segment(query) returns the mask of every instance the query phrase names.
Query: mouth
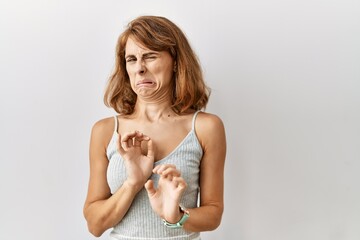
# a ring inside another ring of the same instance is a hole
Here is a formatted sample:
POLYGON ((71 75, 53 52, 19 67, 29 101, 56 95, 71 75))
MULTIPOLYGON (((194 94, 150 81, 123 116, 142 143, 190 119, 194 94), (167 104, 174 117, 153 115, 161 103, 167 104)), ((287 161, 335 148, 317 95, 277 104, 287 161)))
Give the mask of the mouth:
POLYGON ((142 80, 136 83, 138 84, 135 84, 139 87, 147 87, 155 85, 155 82, 149 79, 146 79, 142 80))

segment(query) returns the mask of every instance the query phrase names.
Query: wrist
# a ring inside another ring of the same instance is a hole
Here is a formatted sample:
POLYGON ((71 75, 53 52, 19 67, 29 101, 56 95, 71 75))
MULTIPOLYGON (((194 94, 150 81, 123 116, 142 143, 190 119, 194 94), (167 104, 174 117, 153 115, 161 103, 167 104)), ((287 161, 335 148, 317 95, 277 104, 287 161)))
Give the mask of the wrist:
POLYGON ((180 221, 184 213, 181 209, 180 205, 176 210, 174 214, 169 215, 165 217, 164 215, 162 218, 162 219, 169 223, 174 224, 175 224, 180 221))
POLYGON ((190 216, 190 212, 183 208, 184 207, 179 206, 179 210, 180 210, 182 216, 178 222, 174 223, 169 222, 164 219, 163 218, 163 222, 166 227, 175 229, 176 228, 182 228, 184 224, 188 219, 190 216))
POLYGON ((124 186, 126 190, 134 191, 136 193, 140 191, 144 184, 138 183, 134 183, 128 180, 124 180, 126 181, 123 184, 123 188, 124 186))

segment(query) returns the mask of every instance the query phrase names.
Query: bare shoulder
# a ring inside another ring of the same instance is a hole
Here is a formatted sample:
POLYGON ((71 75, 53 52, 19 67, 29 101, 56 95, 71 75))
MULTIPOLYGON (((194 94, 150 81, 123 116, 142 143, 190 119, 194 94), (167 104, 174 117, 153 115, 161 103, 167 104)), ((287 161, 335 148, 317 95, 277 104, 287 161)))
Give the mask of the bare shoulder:
POLYGON ((114 117, 107 117, 109 118, 105 118, 98 121, 93 125, 92 130, 91 136, 92 140, 102 144, 102 145, 106 145, 109 143, 112 136, 114 132, 115 126, 115 121, 114 117))
POLYGON ((220 117, 214 114, 202 112, 200 112, 197 117, 195 125, 196 132, 200 142, 201 143, 203 147, 205 147, 211 142, 214 140, 218 140, 225 141, 225 131, 223 122, 220 117))
POLYGON ((200 112, 197 117, 195 126, 197 131, 200 135, 203 132, 215 131, 224 129, 224 125, 222 120, 221 119, 221 118, 214 114, 202 112, 200 112))
POLYGON ((93 126, 93 131, 100 131, 98 130, 104 131, 109 130, 114 131, 115 121, 114 117, 108 117, 97 121, 93 126))

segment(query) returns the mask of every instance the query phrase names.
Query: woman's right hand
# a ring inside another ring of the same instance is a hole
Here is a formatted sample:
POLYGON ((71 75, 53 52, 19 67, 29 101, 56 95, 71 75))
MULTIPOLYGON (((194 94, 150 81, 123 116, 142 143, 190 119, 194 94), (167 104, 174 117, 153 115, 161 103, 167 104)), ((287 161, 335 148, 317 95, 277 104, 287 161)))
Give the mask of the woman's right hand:
POLYGON ((155 188, 153 180, 148 180, 145 185, 151 205, 155 213, 156 213, 162 218, 171 223, 176 223, 181 219, 182 215, 179 207, 181 198, 185 190, 186 190, 187 184, 181 176, 180 172, 175 165, 169 164, 163 164, 161 165, 157 165, 153 170, 153 174, 159 174, 160 176, 157 186, 157 188, 155 188))
POLYGON ((127 133, 122 136, 121 137, 119 133, 119 138, 117 142, 117 149, 120 154, 124 160, 125 165, 127 173, 127 178, 126 183, 132 187, 139 189, 141 189, 152 173, 154 161, 154 153, 152 141, 149 137, 143 134, 138 131, 133 132, 127 133), (147 155, 142 154, 141 144, 143 141, 147 141, 147 155))

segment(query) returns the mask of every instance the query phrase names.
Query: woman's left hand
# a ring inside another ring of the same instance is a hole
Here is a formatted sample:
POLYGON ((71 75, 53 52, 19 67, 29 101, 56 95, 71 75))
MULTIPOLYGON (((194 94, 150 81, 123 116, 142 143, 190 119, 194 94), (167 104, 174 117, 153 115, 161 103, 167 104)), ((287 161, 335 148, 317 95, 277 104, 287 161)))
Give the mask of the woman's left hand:
POLYGON ((152 180, 148 180, 145 185, 146 190, 147 190, 150 202, 153 209, 160 217, 171 223, 176 223, 181 219, 182 215, 179 206, 181 197, 187 186, 186 181, 179 175, 181 175, 179 170, 177 170, 175 165, 167 164, 156 166, 153 170, 153 174, 159 174, 160 176, 157 189, 155 189, 154 184, 152 180))

